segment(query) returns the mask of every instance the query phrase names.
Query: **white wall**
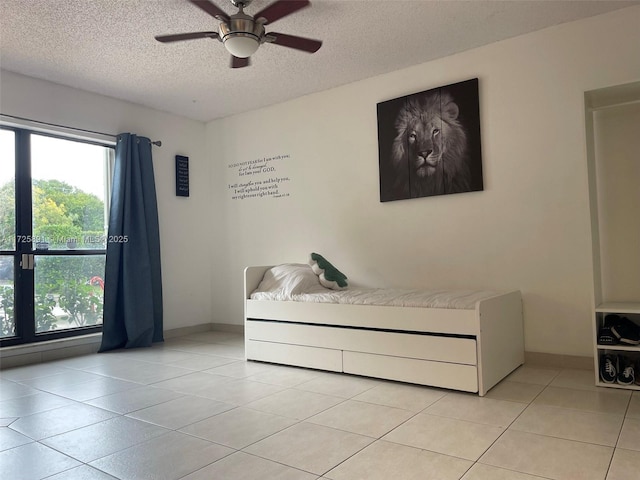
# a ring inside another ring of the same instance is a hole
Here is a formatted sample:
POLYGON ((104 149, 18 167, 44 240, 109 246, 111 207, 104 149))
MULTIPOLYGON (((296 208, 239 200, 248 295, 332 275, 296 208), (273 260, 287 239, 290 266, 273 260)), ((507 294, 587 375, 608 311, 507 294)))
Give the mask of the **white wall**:
POLYGON ((312 250, 323 254, 356 283, 373 286, 519 288, 524 295, 525 339, 527 351, 589 356, 593 353, 591 333, 592 272, 584 125, 584 91, 640 80, 640 6, 556 27, 255 111, 207 124, 208 149, 213 166, 214 206, 223 210, 214 228, 219 247, 214 255, 213 306, 217 322, 242 323, 242 269, 247 265, 305 261, 312 250), (384 203, 379 203, 376 102, 475 77, 479 77, 483 162, 485 191, 384 203), (283 153, 292 156, 277 173, 290 176, 289 197, 231 200, 227 185, 238 180, 237 170, 228 165, 283 153))
POLYGON ((153 147, 153 157, 159 212, 162 260, 164 311, 164 327, 169 329, 212 322, 211 297, 211 255, 206 246, 215 217, 210 201, 210 170, 209 155, 205 153, 205 127, 203 123, 160 112, 125 102, 5 71, 0 71, 0 109, 2 113, 73 127, 108 133, 130 132, 162 141, 162 147, 153 147), (175 198, 174 157, 177 153, 190 157, 190 198, 175 198))

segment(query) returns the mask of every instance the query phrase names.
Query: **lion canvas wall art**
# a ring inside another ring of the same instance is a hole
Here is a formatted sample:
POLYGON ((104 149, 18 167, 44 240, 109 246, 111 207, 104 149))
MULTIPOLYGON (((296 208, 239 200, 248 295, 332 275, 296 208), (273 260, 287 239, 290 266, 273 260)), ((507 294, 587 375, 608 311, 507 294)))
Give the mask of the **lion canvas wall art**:
POLYGON ((378 103, 377 105, 380 184, 380 202, 483 190, 478 83, 477 78, 378 103))

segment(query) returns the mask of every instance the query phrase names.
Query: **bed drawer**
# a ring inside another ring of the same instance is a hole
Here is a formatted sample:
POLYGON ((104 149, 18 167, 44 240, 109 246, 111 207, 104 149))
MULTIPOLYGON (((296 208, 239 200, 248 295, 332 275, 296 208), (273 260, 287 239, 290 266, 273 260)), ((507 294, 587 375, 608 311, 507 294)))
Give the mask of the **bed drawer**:
POLYGON ((245 344, 247 360, 254 360, 319 369, 331 371, 342 372, 342 352, 337 350, 279 343, 250 340, 247 340, 245 344))
POLYGON ((248 339, 318 347, 411 358, 473 365, 477 363, 476 339, 394 332, 287 323, 247 320, 245 334, 248 339))
POLYGON ((343 351, 343 364, 344 372, 354 374, 418 384, 472 392, 478 392, 478 379, 477 368, 473 366, 442 362, 387 356, 356 352, 343 351))

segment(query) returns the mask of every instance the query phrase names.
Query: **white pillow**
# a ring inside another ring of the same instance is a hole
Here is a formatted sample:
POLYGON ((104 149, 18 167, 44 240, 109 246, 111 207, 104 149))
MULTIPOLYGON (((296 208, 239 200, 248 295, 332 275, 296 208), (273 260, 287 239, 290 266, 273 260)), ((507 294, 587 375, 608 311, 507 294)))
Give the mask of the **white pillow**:
POLYGON ((325 290, 325 288, 321 285, 318 277, 309 265, 303 264, 282 264, 273 267, 266 271, 263 278, 255 292, 269 292, 284 296, 295 295, 312 291, 325 290))

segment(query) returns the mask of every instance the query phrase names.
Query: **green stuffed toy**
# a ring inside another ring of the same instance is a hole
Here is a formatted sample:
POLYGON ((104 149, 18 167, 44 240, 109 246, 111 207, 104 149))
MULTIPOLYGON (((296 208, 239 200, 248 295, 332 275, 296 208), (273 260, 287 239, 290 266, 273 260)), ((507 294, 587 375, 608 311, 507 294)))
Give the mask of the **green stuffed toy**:
POLYGON ((348 286, 347 277, 321 255, 316 253, 311 253, 309 263, 313 271, 319 278, 320 283, 325 287, 336 290, 344 289, 348 286))

